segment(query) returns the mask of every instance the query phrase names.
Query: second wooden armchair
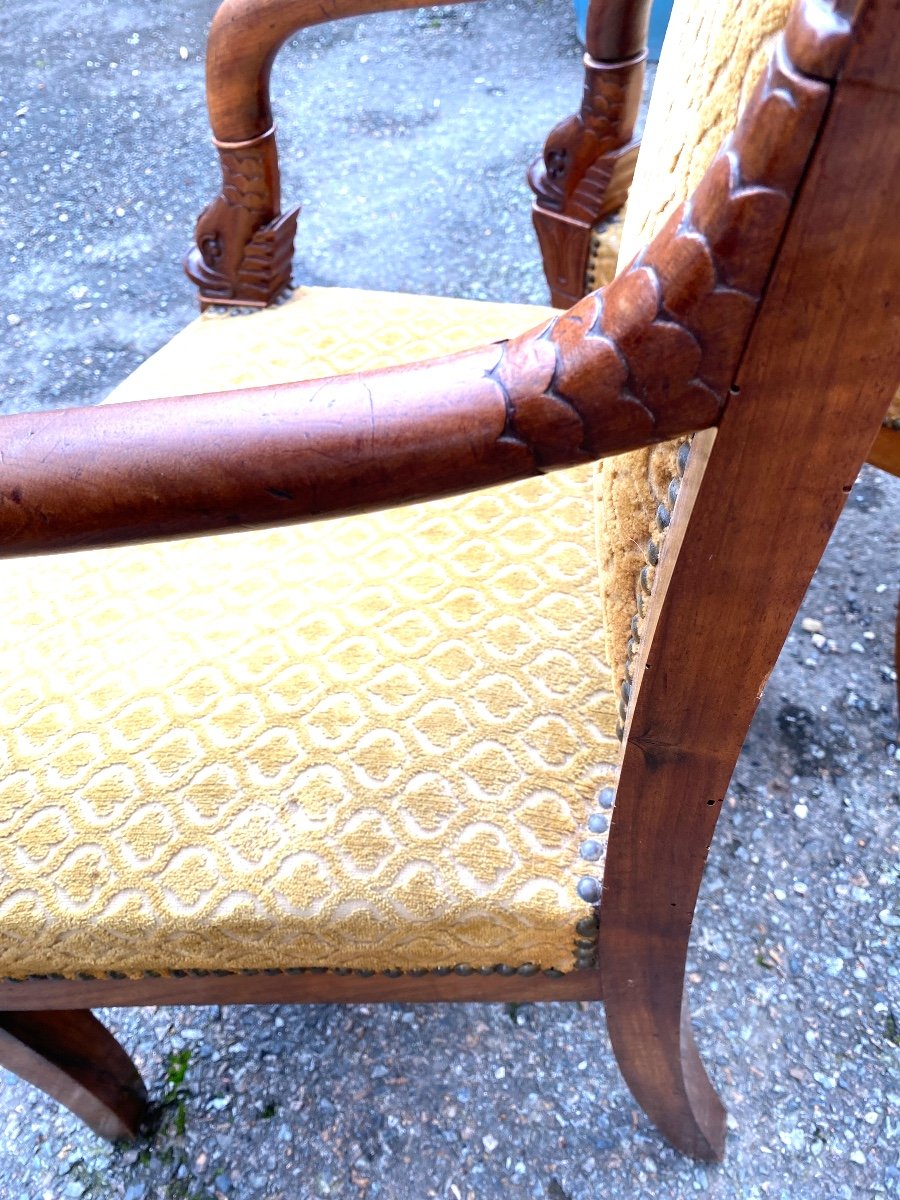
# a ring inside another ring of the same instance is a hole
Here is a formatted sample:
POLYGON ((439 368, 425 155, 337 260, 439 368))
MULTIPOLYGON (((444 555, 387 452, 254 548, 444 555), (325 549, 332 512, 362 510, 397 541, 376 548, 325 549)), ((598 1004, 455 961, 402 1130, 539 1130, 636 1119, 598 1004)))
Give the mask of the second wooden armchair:
MULTIPOLYGON (((685 954, 703 865, 732 769, 763 686, 842 505, 897 389, 898 244, 892 221, 900 164, 878 131, 898 128, 896 0, 822 4, 761 10, 746 60, 756 86, 732 98, 723 147, 683 173, 674 193, 687 195, 613 282, 565 312, 304 289, 284 304, 235 320, 210 315, 176 339, 99 408, 23 415, 0 420, 0 541, 7 556, 67 554, 9 562, 5 573, 0 961, 0 1059, 112 1136, 136 1129, 145 1096, 132 1065, 87 1011, 100 1004, 457 999, 604 999, 614 1050, 637 1099, 673 1145, 703 1159, 722 1155, 725 1114, 697 1056, 683 1002, 685 954), (620 459, 674 440, 668 458, 620 459), (606 508, 606 534, 598 565, 594 518, 606 508)), ((324 15, 297 0, 225 1, 210 39, 211 115, 223 165, 223 193, 201 218, 189 267, 206 303, 262 307, 287 285, 295 214, 281 212, 267 73, 283 37, 324 15)), ((630 77, 644 20, 638 5, 599 9, 608 33, 623 15, 617 70, 630 77)), ((550 157, 564 179, 568 148, 555 138, 550 157)), ((628 170, 629 152, 616 145, 611 179, 628 170)))

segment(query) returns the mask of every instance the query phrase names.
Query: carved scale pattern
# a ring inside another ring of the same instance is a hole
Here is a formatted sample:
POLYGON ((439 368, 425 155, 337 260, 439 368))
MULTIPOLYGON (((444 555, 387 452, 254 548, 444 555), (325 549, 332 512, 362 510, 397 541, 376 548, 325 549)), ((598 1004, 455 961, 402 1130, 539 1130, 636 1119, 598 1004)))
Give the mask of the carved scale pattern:
POLYGON ((277 153, 273 130, 259 138, 242 145, 222 145, 218 147, 222 172, 222 186, 219 194, 200 216, 195 231, 195 245, 189 252, 184 264, 187 274, 200 289, 202 306, 212 303, 233 304, 261 307, 269 303, 290 285, 292 256, 298 209, 280 214, 277 153))
POLYGON ((586 55, 584 88, 580 111, 561 122, 552 130, 546 141, 542 157, 535 161, 529 172, 529 180, 542 206, 579 217, 589 223, 601 215, 594 210, 612 170, 612 162, 604 157, 629 142, 634 122, 634 93, 639 94, 643 76, 643 57, 625 64, 603 65, 592 62, 586 55), (584 183, 587 173, 592 173, 593 186, 584 183))
POLYGON ((546 275, 556 306, 567 306, 582 295, 591 242, 591 230, 601 218, 615 212, 624 204, 633 174, 638 145, 631 141, 643 85, 644 55, 615 64, 599 64, 586 55, 583 97, 580 112, 557 124, 547 139, 542 156, 533 163, 527 177, 535 196, 533 219, 543 258, 546 275))
POLYGON ((222 197, 227 204, 259 213, 263 222, 271 211, 271 197, 266 186, 262 146, 258 149, 220 149, 220 158, 223 175, 222 197))
POLYGON ((543 354, 520 338, 511 342, 495 376, 508 395, 508 436, 524 444, 542 469, 595 455, 613 428, 624 428, 637 446, 657 443, 690 429, 716 423, 749 331, 827 99, 828 86, 798 74, 780 44, 734 134, 721 149, 691 200, 677 209, 654 241, 607 288, 586 297, 545 329, 543 354), (513 372, 526 356, 539 359, 548 379, 540 394, 516 401, 512 387, 513 372), (555 432, 537 443, 532 435, 540 423, 549 423, 555 432))

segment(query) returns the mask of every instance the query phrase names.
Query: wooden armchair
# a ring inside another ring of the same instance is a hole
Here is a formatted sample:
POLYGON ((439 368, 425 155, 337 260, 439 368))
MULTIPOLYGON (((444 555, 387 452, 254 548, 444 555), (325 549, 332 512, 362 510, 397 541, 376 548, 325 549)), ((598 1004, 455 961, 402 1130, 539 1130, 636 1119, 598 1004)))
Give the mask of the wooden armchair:
MULTIPOLYGON (((563 312, 309 290, 253 316, 201 318, 100 407, 0 419, 0 534, 5 566, 4 721, 0 1061, 55 1096, 108 1137, 136 1131, 146 1096, 130 1060, 88 1011, 98 1004, 603 999, 616 1056, 636 1098, 674 1146, 703 1159, 722 1155, 725 1115, 694 1047, 683 998, 686 949, 703 866, 732 769, 763 687, 833 525, 897 389, 898 247, 893 211, 900 165, 884 132, 899 128, 897 0, 806 1, 793 9, 737 125, 690 195, 610 285, 563 312), (616 643, 617 613, 634 604, 631 644, 605 649, 594 545, 594 460, 615 478, 619 458, 679 438, 634 589, 606 597, 616 643)), ((189 269, 206 304, 262 306, 286 286, 295 214, 281 212, 267 78, 278 44, 324 11, 292 0, 225 0, 210 46, 211 110, 225 175, 221 196, 201 218, 189 269)), ((628 57, 644 22, 637 5, 606 5, 604 23, 624 14, 628 57)))

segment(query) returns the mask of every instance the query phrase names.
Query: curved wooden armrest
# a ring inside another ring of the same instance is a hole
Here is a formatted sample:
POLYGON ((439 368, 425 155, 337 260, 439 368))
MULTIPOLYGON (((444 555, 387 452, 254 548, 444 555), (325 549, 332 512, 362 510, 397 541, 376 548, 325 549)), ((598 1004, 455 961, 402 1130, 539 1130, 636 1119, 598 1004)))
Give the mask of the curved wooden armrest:
POLYGON ((0 555, 24 554, 293 522, 428 499, 522 478, 654 442, 716 421, 721 405, 709 389, 695 385, 655 412, 627 392, 627 372, 611 339, 591 332, 600 301, 592 297, 580 310, 514 340, 413 366, 273 387, 14 416, 0 420, 0 555))
POLYGON ((222 174, 221 192, 201 214, 195 230, 195 243, 185 256, 185 272, 199 288, 201 309, 213 304, 264 308, 290 284, 293 244, 299 208, 281 212, 279 164, 269 85, 272 64, 285 41, 300 30, 329 21, 376 12, 437 5, 447 0, 224 0, 214 17, 208 41, 206 70, 207 101, 214 142, 219 154, 222 174))
POLYGON ((8 417, 0 421, 0 553, 17 554, 285 522, 429 498, 493 484, 610 455, 714 425, 719 420, 832 89, 797 69, 789 54, 814 74, 823 67, 817 44, 835 58, 846 41, 846 24, 835 19, 832 42, 812 41, 801 14, 786 31, 733 136, 725 143, 692 198, 674 213, 659 235, 611 285, 577 303, 568 313, 512 341, 407 368, 233 393, 8 417))

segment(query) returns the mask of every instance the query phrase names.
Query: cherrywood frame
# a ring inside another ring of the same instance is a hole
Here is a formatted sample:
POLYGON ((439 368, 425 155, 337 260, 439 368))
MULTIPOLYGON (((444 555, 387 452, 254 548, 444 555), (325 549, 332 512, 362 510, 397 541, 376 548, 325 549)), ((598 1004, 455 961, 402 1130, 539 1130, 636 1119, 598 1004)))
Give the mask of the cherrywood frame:
MULTIPOLYGON (((688 936, 706 853, 742 742, 769 674, 897 384, 897 311, 882 324, 872 309, 897 303, 898 240, 887 216, 890 195, 900 182, 900 154, 882 163, 883 177, 860 184, 849 180, 873 166, 874 129, 900 129, 900 93, 896 89, 900 3, 867 4, 859 19, 860 38, 851 46, 733 388, 733 397, 716 430, 698 434, 660 565, 649 631, 638 659, 605 875, 599 952, 605 975, 607 1021, 620 1065, 636 1097, 666 1135, 684 1137, 683 1107, 690 1108, 696 1125, 687 1149, 699 1157, 721 1156, 725 1114, 699 1061, 682 992, 688 936), (746 496, 761 497, 745 513, 746 496)), ((835 69, 824 46, 814 49, 809 29, 791 25, 786 41, 810 75, 828 75, 835 69)))
MULTIPOLYGON (((624 751, 604 875, 596 966, 559 977, 524 966, 515 971, 390 977, 315 971, 100 980, 37 979, 0 983, 0 1061, 41 1086, 106 1135, 135 1131, 143 1100, 132 1066, 85 1010, 99 1004, 599 998, 603 993, 614 1051, 635 1096, 668 1139, 685 1152, 710 1160, 722 1155, 725 1116, 694 1047, 683 992, 686 947, 703 866, 728 781, 758 699, 822 550, 897 386, 899 252, 893 212, 900 187, 900 156, 885 154, 883 130, 900 129, 900 95, 896 87, 900 0, 801 0, 743 119, 696 192, 624 274, 551 324, 507 343, 404 370, 225 395, 0 418, 0 553, 10 555, 308 518, 487 486, 699 429, 662 554, 628 707, 624 751)), ((581 893, 593 904, 600 884, 586 878, 581 893)), ((273 54, 253 52, 266 77, 273 54)), ((225 8, 249 14, 250 3, 226 0, 225 8)), ((261 4, 286 14, 289 0, 261 4)))

